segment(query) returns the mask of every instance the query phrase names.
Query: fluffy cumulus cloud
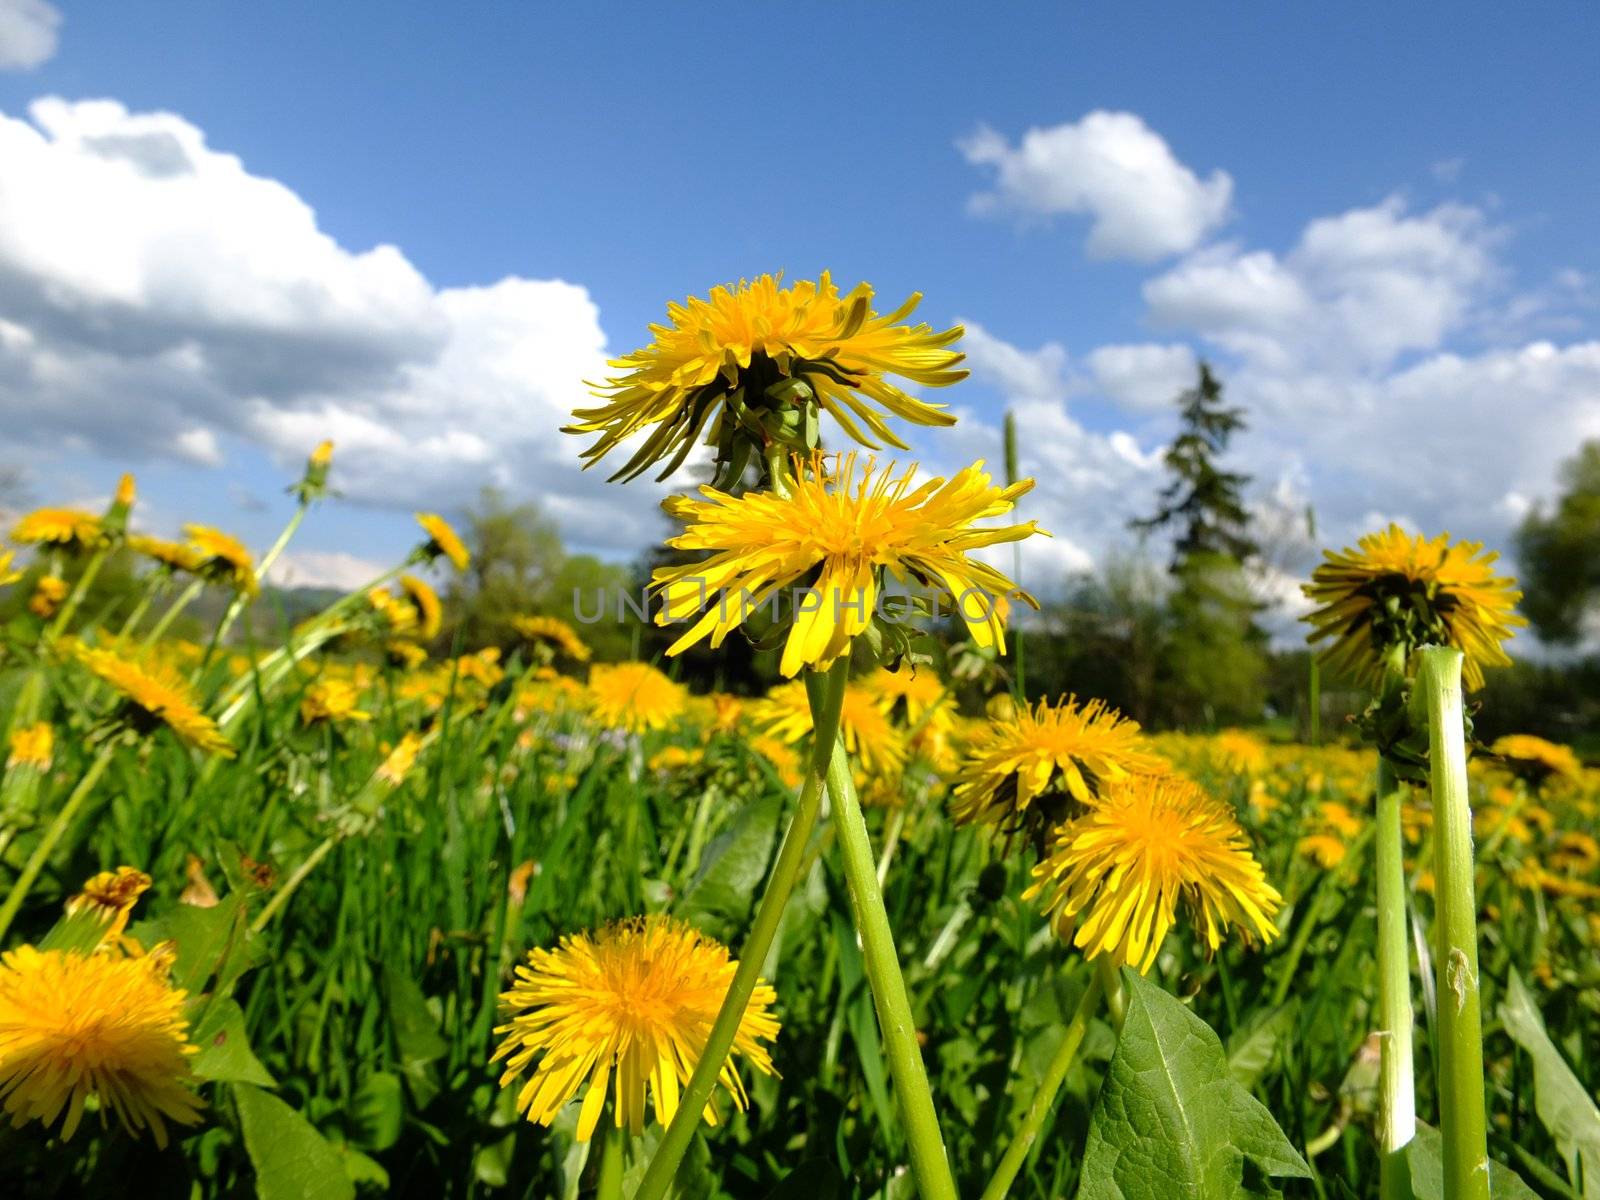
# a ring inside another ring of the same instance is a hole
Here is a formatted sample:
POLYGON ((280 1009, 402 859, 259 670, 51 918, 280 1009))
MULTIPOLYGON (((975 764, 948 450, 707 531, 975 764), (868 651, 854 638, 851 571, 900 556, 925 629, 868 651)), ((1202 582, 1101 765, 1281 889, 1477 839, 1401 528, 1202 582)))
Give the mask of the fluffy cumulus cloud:
POLYGON ((351 499, 385 505, 447 507, 494 483, 539 500, 560 520, 570 541, 625 552, 653 539, 659 490, 606 488, 601 474, 576 471, 572 442, 556 431, 605 364, 598 310, 582 286, 512 277, 481 287, 435 288, 396 247, 345 248, 318 227, 313 209, 286 185, 251 173, 237 157, 210 147, 200 129, 172 113, 131 113, 114 101, 35 102, 27 120, 0 115, 0 325, 0 407, 40 447, 75 446, 127 457, 165 456, 207 466, 222 464, 231 439, 262 445, 291 472, 324 436, 338 444, 338 487, 351 499))
POLYGON ((25 70, 38 66, 52 57, 57 50, 60 12, 45 0, 0 0, 0 70, 25 70))
POLYGON ((979 214, 1006 213, 1042 218, 1070 214, 1091 219, 1087 248, 1091 256, 1149 261, 1190 250, 1228 217, 1233 185, 1229 174, 1217 169, 1203 179, 1176 157, 1165 140, 1133 113, 1094 111, 1078 121, 1028 130, 1015 145, 1001 133, 986 127, 959 143, 967 161, 994 172, 994 188, 973 196, 970 207, 979 214))

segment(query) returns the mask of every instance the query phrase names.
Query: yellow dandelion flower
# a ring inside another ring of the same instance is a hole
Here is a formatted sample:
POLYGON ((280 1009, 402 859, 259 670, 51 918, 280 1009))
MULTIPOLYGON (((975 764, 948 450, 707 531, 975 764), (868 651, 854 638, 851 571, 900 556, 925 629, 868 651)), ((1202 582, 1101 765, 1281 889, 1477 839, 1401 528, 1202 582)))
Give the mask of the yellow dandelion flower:
POLYGON ((602 725, 640 734, 667 727, 687 710, 687 690, 647 663, 639 662, 623 662, 618 664, 596 665, 591 669, 588 687, 593 714, 602 725))
POLYGON ((308 725, 324 722, 332 724, 348 721, 367 721, 371 714, 360 709, 360 689, 349 681, 338 678, 319 679, 307 687, 302 697, 300 711, 302 722, 308 725))
POLYGON ((487 688, 492 688, 504 679, 505 671, 500 664, 501 652, 498 647, 487 647, 474 654, 464 655, 457 659, 456 670, 458 679, 473 682, 487 688))
POLYGON ((199 560, 195 573, 249 595, 255 595, 259 588, 252 555, 242 542, 223 532, 201 524, 186 524, 184 530, 199 560))
POLYGON ((863 680, 863 686, 873 694, 886 713, 900 715, 907 726, 914 729, 935 726, 947 728, 953 724, 956 713, 953 697, 936 672, 928 666, 918 669, 907 663, 903 663, 893 670, 879 669, 863 680))
POLYGON ((108 940, 119 938, 125 928, 132 909, 142 894, 153 885, 149 875, 133 867, 122 866, 113 871, 100 872, 86 881, 81 892, 71 897, 65 905, 68 916, 90 911, 106 929, 104 937, 108 940))
POLYGON ((325 470, 330 465, 334 449, 334 442, 329 439, 323 439, 313 450, 308 459, 309 467, 325 470))
POLYGON ((75 509, 55 508, 41 508, 27 514, 18 521, 11 531, 11 540, 23 544, 48 545, 74 552, 89 550, 98 546, 106 539, 102 520, 94 514, 75 509))
POLYGON ((1509 770, 1537 786, 1552 777, 1574 780, 1581 776, 1583 766, 1576 755, 1569 747, 1527 734, 1502 735, 1490 748, 1491 753, 1501 759, 1509 770))
POLYGON ((54 735, 52 725, 42 721, 14 730, 10 735, 7 768, 26 766, 42 771, 48 770, 53 760, 54 735))
POLYGON ((399 582, 404 600, 409 602, 415 613, 416 637, 423 641, 430 641, 438 635, 442 626, 442 605, 435 589, 421 578, 408 574, 402 576, 399 582))
POLYGON ((376 771, 377 778, 391 787, 398 787, 410 772, 423 746, 423 737, 415 732, 408 732, 389 752, 376 771))
POLYGON ((532 615, 512 616, 511 623, 518 635, 531 642, 544 644, 578 662, 587 662, 591 656, 591 650, 567 622, 555 617, 532 615))
MULTIPOLYGON (((566 936, 555 950, 534 949, 501 999, 511 1018, 495 1031, 507 1035, 491 1060, 507 1062, 500 1086, 511 1086, 532 1069, 516 1096, 517 1107, 529 1120, 549 1126, 562 1107, 584 1089, 576 1137, 588 1142, 598 1124, 611 1081, 616 1078, 614 1125, 642 1134, 647 1096, 659 1124, 669 1123, 678 1107, 680 1090, 697 1063, 738 966, 724 947, 671 917, 654 915, 610 924, 595 933, 566 936)), ((763 1074, 773 1074, 768 1044, 778 1035, 779 1023, 770 1011, 777 997, 770 985, 760 981, 742 1015, 732 1053, 763 1074)), ((718 1078, 738 1109, 746 1107, 746 1093, 731 1056, 718 1078)), ((718 1120, 714 1099, 704 1110, 704 1119, 713 1126, 718 1120)))
MULTIPOLYGON (((846 687, 841 707, 839 733, 846 750, 866 776, 893 778, 901 773, 909 753, 904 733, 891 723, 873 692, 862 686, 851 684, 846 687)), ((763 698, 750 706, 750 721, 765 735, 792 744, 811 738, 814 728, 806 688, 802 682, 797 681, 776 686, 763 698)))
POLYGON ((427 660, 428 652, 416 643, 400 639, 388 641, 385 647, 385 652, 391 664, 405 671, 414 670, 427 660))
POLYGON ((442 517, 435 513, 417 512, 414 517, 429 537, 423 548, 423 553, 431 560, 442 556, 448 559, 458 571, 466 571, 470 561, 470 552, 451 525, 442 517))
POLYGON ((1180 776, 1134 776, 1110 789, 1093 805, 1059 828, 1051 854, 1034 868, 1034 881, 1023 898, 1040 902, 1059 937, 1093 958, 1108 954, 1114 963, 1147 972, 1182 908, 1196 926, 1207 954, 1216 952, 1230 926, 1237 929, 1246 942, 1274 940, 1278 932, 1271 918, 1281 904, 1281 896, 1267 881, 1232 810, 1180 776))
POLYGON ((668 746, 655 753, 648 761, 647 767, 650 771, 665 774, 670 774, 700 765, 704 760, 704 752, 698 748, 675 746, 668 746))
POLYGON ((0 586, 6 586, 20 579, 23 573, 13 567, 16 552, 12 550, 0 550, 0 586))
POLYGON ((1301 838, 1297 843, 1297 852, 1314 861, 1323 869, 1331 869, 1339 865, 1346 857, 1347 851, 1345 843, 1336 836, 1329 834, 1314 834, 1301 838))
POLYGON ((1320 803, 1318 809, 1322 822, 1345 838, 1350 838, 1359 834, 1363 827, 1363 820, 1351 812, 1347 806, 1338 802, 1329 801, 1320 803))
POLYGON ((35 589, 28 603, 29 610, 41 618, 48 618, 54 615, 69 593, 69 586, 65 580, 55 576, 46 575, 39 578, 35 585, 35 589))
MULTIPOLYGON (((711 553, 701 562, 657 569, 652 576, 665 601, 656 621, 663 625, 704 613, 667 652, 674 655, 708 637, 714 647, 756 611, 790 588, 796 613, 780 659, 780 673, 791 678, 803 667, 826 668, 878 614, 885 571, 902 585, 921 585, 949 595, 976 643, 1004 651, 1004 623, 1012 597, 1036 603, 1000 571, 967 555, 980 547, 1020 540, 1038 532, 1035 522, 980 529, 973 522, 1006 514, 1033 485, 1031 479, 1003 488, 992 486, 979 461, 947 480, 937 477, 913 489, 915 465, 896 476, 891 466, 880 471, 871 462, 859 473, 855 454, 801 460, 790 494, 752 493, 736 496, 702 486, 703 499, 672 497, 662 505, 687 526, 668 546, 711 553)), ((891 596, 881 602, 887 611, 897 604, 891 596)))
POLYGON ((1014 719, 991 720, 974 735, 956 776, 950 814, 958 824, 986 823, 1008 833, 1023 830, 1035 837, 1067 817, 1074 808, 1092 803, 1105 788, 1132 775, 1164 772, 1167 764, 1151 751, 1137 724, 1098 699, 1079 703, 1074 695, 1052 704, 1047 699, 1017 711, 1014 719))
POLYGON ((1213 747, 1216 758, 1229 769, 1240 774, 1257 774, 1267 767, 1266 745, 1258 737, 1245 731, 1236 729, 1226 729, 1218 732, 1213 739, 1213 747))
POLYGON ((956 420, 938 406, 919 401, 888 381, 892 375, 929 387, 948 386, 966 377, 961 353, 948 349, 963 334, 960 326, 938 333, 926 324, 901 325, 921 300, 917 294, 888 315, 872 311, 873 290, 864 282, 842 297, 826 271, 817 282, 801 281, 785 289, 772 274, 668 306, 669 325, 652 325, 653 343, 609 363, 621 372, 595 392, 602 405, 578 410, 567 433, 600 435, 581 456, 590 466, 630 436, 648 429, 650 434, 613 478, 632 478, 662 459, 670 459, 662 477, 679 467, 705 428, 707 445, 726 447, 740 427, 747 428, 780 403, 803 403, 830 414, 853 440, 874 448, 881 442, 905 448, 882 418, 887 413, 918 425, 949 426, 956 420))
POLYGON ((171 728, 182 740, 199 749, 229 757, 235 754, 234 748, 209 717, 205 716, 187 681, 175 671, 161 664, 147 665, 123 659, 114 652, 79 645, 78 657, 91 672, 122 695, 125 713, 138 732, 146 733, 163 724, 171 728))
POLYGON ((59 1136, 71 1139, 91 1096, 98 1100, 103 1121, 112 1112, 132 1135, 148 1130, 159 1148, 167 1144, 167 1120, 183 1125, 197 1123, 201 1107, 188 1061, 197 1049, 188 1040, 182 992, 168 983, 169 955, 164 952, 132 956, 45 951, 24 944, 0 957, 0 1102, 16 1127, 34 1119, 50 1127, 65 1113, 59 1136))
POLYGON ((1588 834, 1578 831, 1568 831, 1560 834, 1555 847, 1548 856, 1551 863, 1556 869, 1575 875, 1588 873, 1600 866, 1600 841, 1588 834))
POLYGON ((129 548, 174 572, 196 573, 200 568, 202 560, 197 549, 187 544, 144 535, 134 534, 127 539, 129 548))
POLYGON ((1318 658, 1331 672, 1375 688, 1381 682, 1387 652, 1399 645, 1407 654, 1424 643, 1452 646, 1464 653, 1463 680, 1468 691, 1483 686, 1483 667, 1511 664, 1501 644, 1526 621, 1514 612, 1521 594, 1511 577, 1494 575, 1495 552, 1485 553, 1480 542, 1451 542, 1448 533, 1431 540, 1412 536, 1392 523, 1386 530, 1362 537, 1356 550, 1328 551, 1303 591, 1319 607, 1304 618, 1313 626, 1308 642, 1330 641, 1318 658))

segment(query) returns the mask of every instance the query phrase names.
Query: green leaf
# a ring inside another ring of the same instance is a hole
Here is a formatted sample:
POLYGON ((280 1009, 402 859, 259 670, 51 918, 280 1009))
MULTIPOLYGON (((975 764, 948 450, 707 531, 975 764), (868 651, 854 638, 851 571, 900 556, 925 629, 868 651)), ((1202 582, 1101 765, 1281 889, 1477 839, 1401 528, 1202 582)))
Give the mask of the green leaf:
POLYGON ((243 894, 234 891, 211 908, 179 903, 153 920, 143 921, 130 928, 129 933, 147 947, 168 939, 176 944, 177 957, 172 976, 173 985, 194 995, 206 990, 208 982, 214 980, 212 990, 226 995, 238 978, 264 956, 259 937, 249 931, 243 894))
POLYGON ((1564 1158, 1570 1179, 1583 1179, 1585 1197, 1600 1197, 1600 1111, 1551 1041, 1534 999, 1514 970, 1498 1012, 1508 1034, 1533 1059, 1535 1110, 1564 1158))
POLYGON ((409 973, 402 971, 392 964, 383 964, 382 974, 392 1030, 404 1075, 418 1108, 425 1108, 440 1089, 436 1071, 432 1064, 448 1052, 448 1044, 440 1033, 435 1019, 418 984, 409 973))
POLYGON ((350 1181, 357 1186, 368 1185, 381 1192, 387 1192, 390 1185, 390 1179, 387 1171, 382 1165, 367 1155, 348 1146, 340 1146, 335 1149, 340 1156, 346 1174, 350 1181))
POLYGON ((770 865, 783 816, 784 797, 770 793, 742 807, 729 825, 707 848, 699 873, 685 890, 676 908, 676 915, 713 936, 725 937, 746 921, 770 865))
POLYGON ((353 1200, 356 1190, 345 1168, 344 1158, 306 1119, 278 1097, 246 1083, 233 1086, 246 1147, 256 1174, 256 1189, 259 1200, 353 1200))
MULTIPOLYGON (((1413 1200, 1445 1200, 1442 1161, 1443 1146, 1441 1133, 1424 1122, 1418 1122, 1416 1135, 1404 1150, 1411 1180, 1413 1200)), ((1528 1186, 1517 1173, 1497 1161, 1490 1159, 1490 1187, 1493 1200, 1540 1200, 1539 1195, 1528 1186)))
POLYGON ((1228 1040, 1227 1062, 1230 1073, 1246 1089, 1252 1088, 1276 1057, 1280 1045, 1293 1028, 1294 1006, 1293 1001, 1274 1008, 1260 1011, 1250 1023, 1228 1040))
POLYGON ((380 1152, 394 1145, 399 1138, 403 1122, 404 1109, 400 1077, 390 1072, 374 1072, 366 1077, 351 1098, 352 1139, 365 1149, 380 1152))
POLYGON ((264 1087, 276 1087, 276 1082, 254 1054, 247 1035, 243 1010, 233 999, 223 996, 210 1001, 192 1035, 192 1040, 200 1049, 192 1061, 192 1069, 199 1078, 211 1081, 255 1084, 264 1087))
POLYGON ((1156 985, 1127 969, 1121 973, 1128 1002, 1123 1029, 1091 1120, 1078 1194, 1080 1200, 1162 1200, 1179 1195, 1194 1200, 1223 1200, 1276 1194, 1245 1183, 1247 1160, 1254 1176, 1310 1178, 1309 1168, 1266 1110, 1230 1074, 1220 1040, 1205 1022, 1156 985))

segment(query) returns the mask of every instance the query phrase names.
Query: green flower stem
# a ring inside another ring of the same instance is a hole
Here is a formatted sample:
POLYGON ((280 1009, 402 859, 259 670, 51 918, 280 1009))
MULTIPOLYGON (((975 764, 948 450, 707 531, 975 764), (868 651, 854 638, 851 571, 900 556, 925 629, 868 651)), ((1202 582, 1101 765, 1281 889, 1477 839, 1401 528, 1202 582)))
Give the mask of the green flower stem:
POLYGON ((891 928, 878 882, 871 844, 849 768, 848 757, 842 744, 836 744, 828 769, 828 789, 857 930, 862 939, 865 967, 886 1048, 910 1151, 912 1171, 922 1200, 956 1200, 957 1193, 933 1102, 891 928))
POLYGON ((1089 981, 1058 1047, 1021 1122, 996 1171, 982 1194, 981 1200, 1003 1200, 1030 1153, 1054 1108, 1056 1096, 1076 1057, 1089 1024, 1097 1009, 1103 994, 1104 974, 1098 968, 1091 973, 1089 981))
POLYGON ((142 641, 140 649, 141 655, 159 641, 178 616, 203 590, 204 580, 196 579, 188 584, 173 601, 142 641))
POLYGON ((1109 955, 1102 954, 1095 959, 1095 964, 1115 1027, 1120 1032, 1125 1017, 1126 999, 1122 982, 1118 968, 1109 955))
POLYGON ((98 575, 109 553, 109 548, 103 546, 94 551, 77 580, 70 594, 58 612, 48 630, 47 641, 55 641, 62 634, 98 575))
POLYGON ((114 752, 114 742, 107 741, 45 831, 12 887, 0 911, 0 943, 5 935, 49 857, 76 817, 109 764, 114 752))
POLYGON ((837 737, 849 662, 843 657, 823 676, 808 674, 806 682, 812 705, 815 734, 811 762, 797 801, 796 808, 740 956, 734 978, 674 1114, 642 1178, 633 1200, 663 1200, 714 1090, 763 967, 788 900, 801 874, 801 866, 820 810, 823 782, 837 737))
POLYGON ((1412 1008, 1401 811, 1403 791, 1391 765, 1380 757, 1376 782, 1377 794, 1375 818, 1380 1057, 1380 1098, 1379 1121, 1381 1200, 1410 1200, 1410 1180, 1404 1152, 1416 1131, 1413 1049, 1414 1014, 1412 1008))
POLYGON ((884 884, 906 823, 906 805, 902 803, 891 811, 886 826, 884 837, 884 845, 878 860, 875 873, 880 890, 884 884))
POLYGON ((261 933, 274 917, 286 904, 298 888, 315 868, 333 849, 343 837, 343 833, 335 832, 324 839, 293 872, 252 922, 250 928, 253 933, 261 933))
POLYGON ((612 1127, 604 1130, 596 1192, 597 1200, 622 1200, 623 1192, 625 1131, 612 1127))
MULTIPOLYGON (((221 645, 248 602, 249 598, 244 591, 238 590, 232 599, 211 639, 204 657, 197 671, 197 679, 210 664, 217 649, 221 645)), ((254 569, 257 580, 262 579, 285 549, 303 521, 309 506, 307 502, 302 500, 275 542, 263 556, 254 569)))
POLYGON ((1425 693, 1430 730, 1430 774, 1435 822, 1435 964, 1438 996, 1437 1049, 1445 1194, 1456 1200, 1489 1200, 1489 1186, 1471 810, 1469 804, 1461 676, 1463 656, 1458 649, 1426 646, 1419 651, 1418 687, 1425 693))

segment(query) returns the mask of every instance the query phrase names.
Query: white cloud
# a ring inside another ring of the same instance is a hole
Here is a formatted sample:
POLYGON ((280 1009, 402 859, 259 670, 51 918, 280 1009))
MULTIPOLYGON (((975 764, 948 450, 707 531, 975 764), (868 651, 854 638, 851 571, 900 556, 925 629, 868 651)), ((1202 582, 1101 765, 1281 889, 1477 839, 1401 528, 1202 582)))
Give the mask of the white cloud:
POLYGON ((975 378, 992 384, 1010 400, 1063 401, 1071 390, 1067 375, 1068 355, 1058 342, 1048 342, 1036 350, 1028 351, 992 335, 982 325, 972 321, 961 321, 966 330, 960 347, 966 352, 966 364, 972 371, 975 378))
POLYGON ((447 509, 492 483, 539 501, 560 519, 570 542, 625 553, 656 538, 661 488, 642 481, 621 488, 576 468, 577 443, 557 430, 588 393, 583 381, 604 374, 605 338, 587 290, 567 282, 509 277, 487 286, 436 288, 392 245, 352 251, 319 229, 312 207, 279 181, 252 174, 238 158, 209 147, 201 130, 173 113, 131 113, 115 102, 45 99, 30 107, 31 121, 0 116, 0 364, 0 409, 40 447, 86 446, 121 459, 150 455, 216 465, 228 437, 265 446, 291 474, 322 437, 336 441, 334 486, 353 501, 447 509))
POLYGON ((1182 344, 1144 344, 1101 345, 1089 354, 1087 362, 1098 388, 1117 404, 1129 412, 1144 414, 1170 411, 1177 396, 1185 389, 1194 387, 1198 366, 1192 348, 1182 344))
POLYGON ((1384 368, 1405 352, 1436 348, 1450 331, 1460 326, 1495 275, 1491 250, 1497 237, 1477 210, 1457 205, 1441 206, 1423 215, 1411 215, 1397 197, 1378 205, 1312 221, 1287 256, 1226 245, 1203 250, 1143 286, 1152 321, 1164 328, 1193 331, 1240 355, 1255 366, 1272 370, 1384 368))
POLYGON ((1091 256, 1149 261, 1190 250, 1228 217, 1233 183, 1226 171, 1216 170, 1203 180, 1173 154, 1166 141, 1134 114, 1096 110, 1076 122, 1028 130, 1017 145, 986 126, 958 145, 968 162, 995 169, 996 189, 973 196, 971 210, 984 214, 1008 211, 1030 216, 1087 215, 1092 221, 1086 248, 1091 256))
POLYGON ((41 65, 55 54, 58 42, 57 30, 61 20, 60 12, 44 0, 0 0, 0 70, 25 70, 41 65))
POLYGON ((284 552, 272 565, 265 577, 267 581, 282 587, 318 587, 352 591, 369 583, 391 567, 392 563, 380 562, 344 552, 290 551, 284 552))

